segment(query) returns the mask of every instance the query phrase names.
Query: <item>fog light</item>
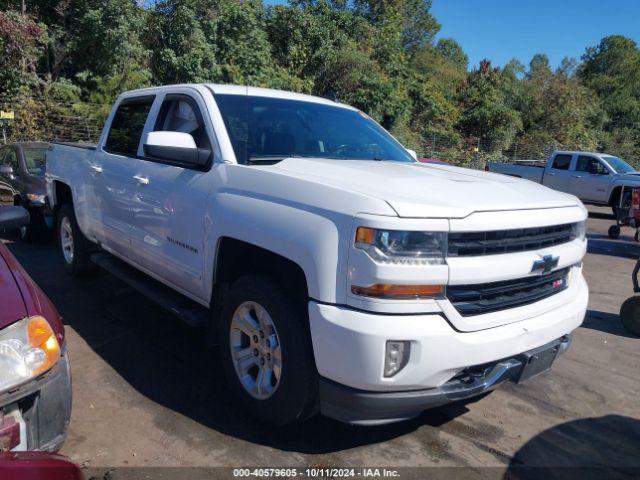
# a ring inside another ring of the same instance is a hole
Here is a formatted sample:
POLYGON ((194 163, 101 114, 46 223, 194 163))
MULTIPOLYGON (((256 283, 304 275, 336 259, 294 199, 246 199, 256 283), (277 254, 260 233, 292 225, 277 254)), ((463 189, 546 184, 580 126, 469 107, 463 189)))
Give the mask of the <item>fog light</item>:
POLYGON ((408 362, 410 354, 410 341, 387 341, 386 346, 384 370, 384 377, 392 377, 405 367, 408 362))

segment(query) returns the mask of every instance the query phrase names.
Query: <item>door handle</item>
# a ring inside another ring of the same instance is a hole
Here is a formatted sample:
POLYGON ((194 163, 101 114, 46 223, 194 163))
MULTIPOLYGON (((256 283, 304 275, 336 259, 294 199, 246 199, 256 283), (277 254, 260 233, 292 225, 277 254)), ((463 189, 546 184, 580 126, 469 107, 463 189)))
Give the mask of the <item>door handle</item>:
POLYGON ((132 176, 134 177, 132 178, 136 180, 138 184, 144 185, 148 185, 149 184, 149 180, 147 177, 139 176, 141 175, 132 176))
POLYGON ((571 177, 576 178, 582 178, 582 176, 580 175, 574 175, 571 177))
POLYGON ((101 166, 97 165, 90 165, 91 170, 96 173, 101 173, 103 172, 103 168, 101 166))
POLYGON ((555 176, 555 173, 552 172, 548 172, 547 175, 551 176, 555 176))

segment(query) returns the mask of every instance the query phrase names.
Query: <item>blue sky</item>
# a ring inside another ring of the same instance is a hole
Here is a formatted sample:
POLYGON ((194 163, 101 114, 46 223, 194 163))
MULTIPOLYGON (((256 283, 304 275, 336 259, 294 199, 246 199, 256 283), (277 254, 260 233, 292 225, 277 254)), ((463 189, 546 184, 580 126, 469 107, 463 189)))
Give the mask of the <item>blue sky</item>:
MULTIPOLYGON (((432 12, 442 26, 439 37, 450 37, 458 41, 469 57, 471 68, 484 58, 490 58, 494 65, 502 66, 512 58, 518 58, 526 67, 535 53, 546 53, 555 68, 565 56, 579 59, 587 46, 595 46, 605 35, 620 34, 630 37, 640 44, 640 0, 433 0, 432 12)), ((286 2, 282 0, 264 0, 266 4, 281 4, 286 2)))
POLYGON ((565 56, 580 58, 587 46, 596 46, 605 35, 620 34, 630 37, 640 44, 640 0, 442 0, 433 0, 432 12, 442 27, 438 37, 451 37, 459 42, 469 57, 471 67, 484 58, 490 58, 495 65, 503 65, 514 57, 527 66, 534 53, 547 53, 552 66, 557 66, 565 56))

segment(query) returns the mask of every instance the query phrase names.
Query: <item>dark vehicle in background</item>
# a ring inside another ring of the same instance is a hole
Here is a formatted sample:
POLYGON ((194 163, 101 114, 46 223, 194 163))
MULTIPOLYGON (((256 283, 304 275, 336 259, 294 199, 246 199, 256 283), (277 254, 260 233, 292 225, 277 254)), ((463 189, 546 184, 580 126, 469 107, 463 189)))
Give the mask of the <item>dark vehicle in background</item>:
MULTIPOLYGON (((53 304, 33 281, 4 244, 0 243, 0 451, 57 451, 65 439, 71 411, 71 382, 69 360, 66 352, 65 333, 61 318, 53 304)), ((16 230, 29 224, 29 216, 24 208, 17 206, 0 206, 0 231, 16 230)))
POLYGON ((27 209, 30 215, 30 223, 20 229, 20 235, 23 240, 27 241, 45 238, 53 225, 51 216, 47 215, 45 174, 46 166, 45 160, 48 144, 43 142, 20 142, 0 147, 0 205, 20 205, 27 209))

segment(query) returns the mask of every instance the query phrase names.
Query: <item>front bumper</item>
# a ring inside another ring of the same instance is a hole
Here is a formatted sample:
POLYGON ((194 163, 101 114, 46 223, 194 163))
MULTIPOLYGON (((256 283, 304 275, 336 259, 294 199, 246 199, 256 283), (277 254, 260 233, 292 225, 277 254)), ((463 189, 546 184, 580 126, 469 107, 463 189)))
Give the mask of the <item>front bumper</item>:
MULTIPOLYGON (((425 396, 425 391, 440 388, 470 367, 495 364, 504 359, 516 359, 522 354, 549 344, 569 334, 582 323, 588 304, 588 289, 583 276, 577 274, 571 296, 563 303, 541 313, 537 304, 517 309, 517 318, 504 325, 468 332, 457 331, 442 313, 411 315, 379 314, 354 310, 344 307, 309 302, 309 321, 316 365, 319 374, 324 379, 322 389, 326 392, 336 385, 357 391, 357 396, 369 398, 370 394, 389 393, 388 399, 396 398, 399 403, 411 402, 405 398, 425 396), (384 378, 385 345, 388 340, 411 341, 411 354, 405 367, 391 378, 384 378)), ((326 401, 321 408, 326 414, 337 418, 342 416, 328 406, 332 402, 326 401)), ((426 402, 421 397, 417 403, 426 408, 441 401, 426 402)))
POLYGON ((457 401, 474 397, 490 391, 507 381, 519 382, 548 369, 558 356, 568 349, 571 343, 571 336, 567 335, 550 343, 508 359, 504 359, 491 364, 468 368, 453 379, 439 387, 431 389, 405 392, 375 392, 353 389, 322 378, 319 385, 321 412, 325 415, 340 421, 354 424, 371 425, 395 422, 415 417, 425 410, 457 401), (535 363, 537 361, 543 363, 539 369, 535 363))
POLYGON ((26 437, 26 443, 24 437, 18 450, 43 451, 53 452, 60 448, 65 439, 70 419, 72 398, 70 365, 67 353, 64 351, 58 363, 51 369, 39 377, 19 387, 0 394, 0 411, 4 412, 17 409, 25 426, 23 433, 26 437))

